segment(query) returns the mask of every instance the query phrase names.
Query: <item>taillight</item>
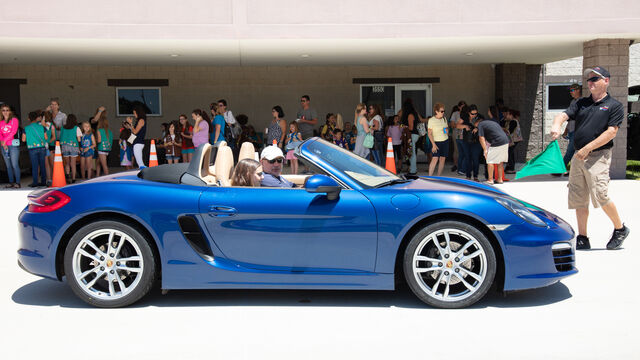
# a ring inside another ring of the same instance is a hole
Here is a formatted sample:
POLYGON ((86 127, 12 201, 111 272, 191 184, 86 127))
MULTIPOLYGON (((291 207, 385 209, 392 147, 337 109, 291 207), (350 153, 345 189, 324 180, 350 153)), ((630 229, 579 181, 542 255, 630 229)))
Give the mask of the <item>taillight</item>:
POLYGON ((40 213, 49 212, 57 210, 61 208, 70 202, 70 197, 62 192, 58 190, 52 190, 45 193, 37 197, 33 198, 29 198, 28 212, 40 213))

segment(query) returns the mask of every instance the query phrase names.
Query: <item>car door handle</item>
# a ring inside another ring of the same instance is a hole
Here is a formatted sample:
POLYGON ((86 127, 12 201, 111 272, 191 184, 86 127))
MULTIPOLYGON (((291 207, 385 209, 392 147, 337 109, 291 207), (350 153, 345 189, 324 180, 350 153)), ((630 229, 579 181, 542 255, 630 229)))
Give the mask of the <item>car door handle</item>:
POLYGON ((212 216, 231 216, 236 215, 237 211, 236 209, 232 207, 216 205, 211 205, 210 208, 209 215, 212 216))

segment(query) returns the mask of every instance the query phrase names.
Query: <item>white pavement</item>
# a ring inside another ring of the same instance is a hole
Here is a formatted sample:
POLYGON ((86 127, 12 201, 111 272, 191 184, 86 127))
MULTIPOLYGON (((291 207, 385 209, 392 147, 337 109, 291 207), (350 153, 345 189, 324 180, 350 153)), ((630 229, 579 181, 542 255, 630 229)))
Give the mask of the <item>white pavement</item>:
MULTIPOLYGON (((620 251, 603 250, 612 230, 611 224, 600 209, 591 212, 589 234, 595 250, 577 252, 578 274, 550 287, 503 296, 493 293, 470 309, 444 310, 431 308, 421 303, 406 288, 395 292, 353 291, 173 291, 161 296, 158 291, 134 306, 122 309, 98 309, 90 307, 76 298, 66 284, 31 276, 16 266, 17 216, 26 204, 26 191, 0 191, 3 206, 0 213, 5 236, 0 245, 0 359, 104 359, 113 358, 142 359, 226 359, 336 359, 353 358, 390 359, 425 358, 548 359, 640 359, 640 288, 636 282, 640 251, 640 181, 618 180, 611 183, 610 194, 632 233, 620 251)), ((575 216, 566 207, 566 180, 537 182, 514 182, 500 185, 509 193, 558 214, 575 227, 575 216)))

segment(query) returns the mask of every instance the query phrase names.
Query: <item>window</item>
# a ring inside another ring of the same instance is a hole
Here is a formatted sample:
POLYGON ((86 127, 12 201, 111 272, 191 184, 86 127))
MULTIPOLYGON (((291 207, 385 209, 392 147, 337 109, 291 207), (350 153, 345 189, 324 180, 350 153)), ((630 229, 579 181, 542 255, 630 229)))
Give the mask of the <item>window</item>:
POLYGON ((569 88, 571 84, 549 84, 547 87, 547 111, 560 111, 564 110, 568 108, 571 102, 572 98, 569 93, 569 88))
POLYGON ((370 105, 376 104, 379 105, 385 117, 395 115, 395 86, 383 85, 363 85, 361 88, 361 102, 370 105))
POLYGON ((381 84, 361 85, 360 90, 360 101, 368 105, 379 104, 385 117, 394 116, 401 108, 403 101, 408 98, 412 99, 417 112, 424 117, 430 114, 431 104, 431 84, 381 84))
POLYGON ((116 98, 117 116, 132 116, 134 108, 139 105, 144 107, 148 116, 162 116, 161 97, 161 91, 159 87, 120 87, 116 89, 116 98))

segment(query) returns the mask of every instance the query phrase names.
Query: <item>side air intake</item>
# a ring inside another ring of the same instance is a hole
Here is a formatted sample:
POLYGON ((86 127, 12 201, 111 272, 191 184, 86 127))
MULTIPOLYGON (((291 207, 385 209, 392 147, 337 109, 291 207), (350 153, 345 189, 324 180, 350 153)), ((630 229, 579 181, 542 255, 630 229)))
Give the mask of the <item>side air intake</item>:
POLYGON ((207 261, 213 261, 214 257, 211 249, 200 227, 195 219, 189 216, 180 216, 178 220, 181 230, 187 241, 196 252, 207 261))

